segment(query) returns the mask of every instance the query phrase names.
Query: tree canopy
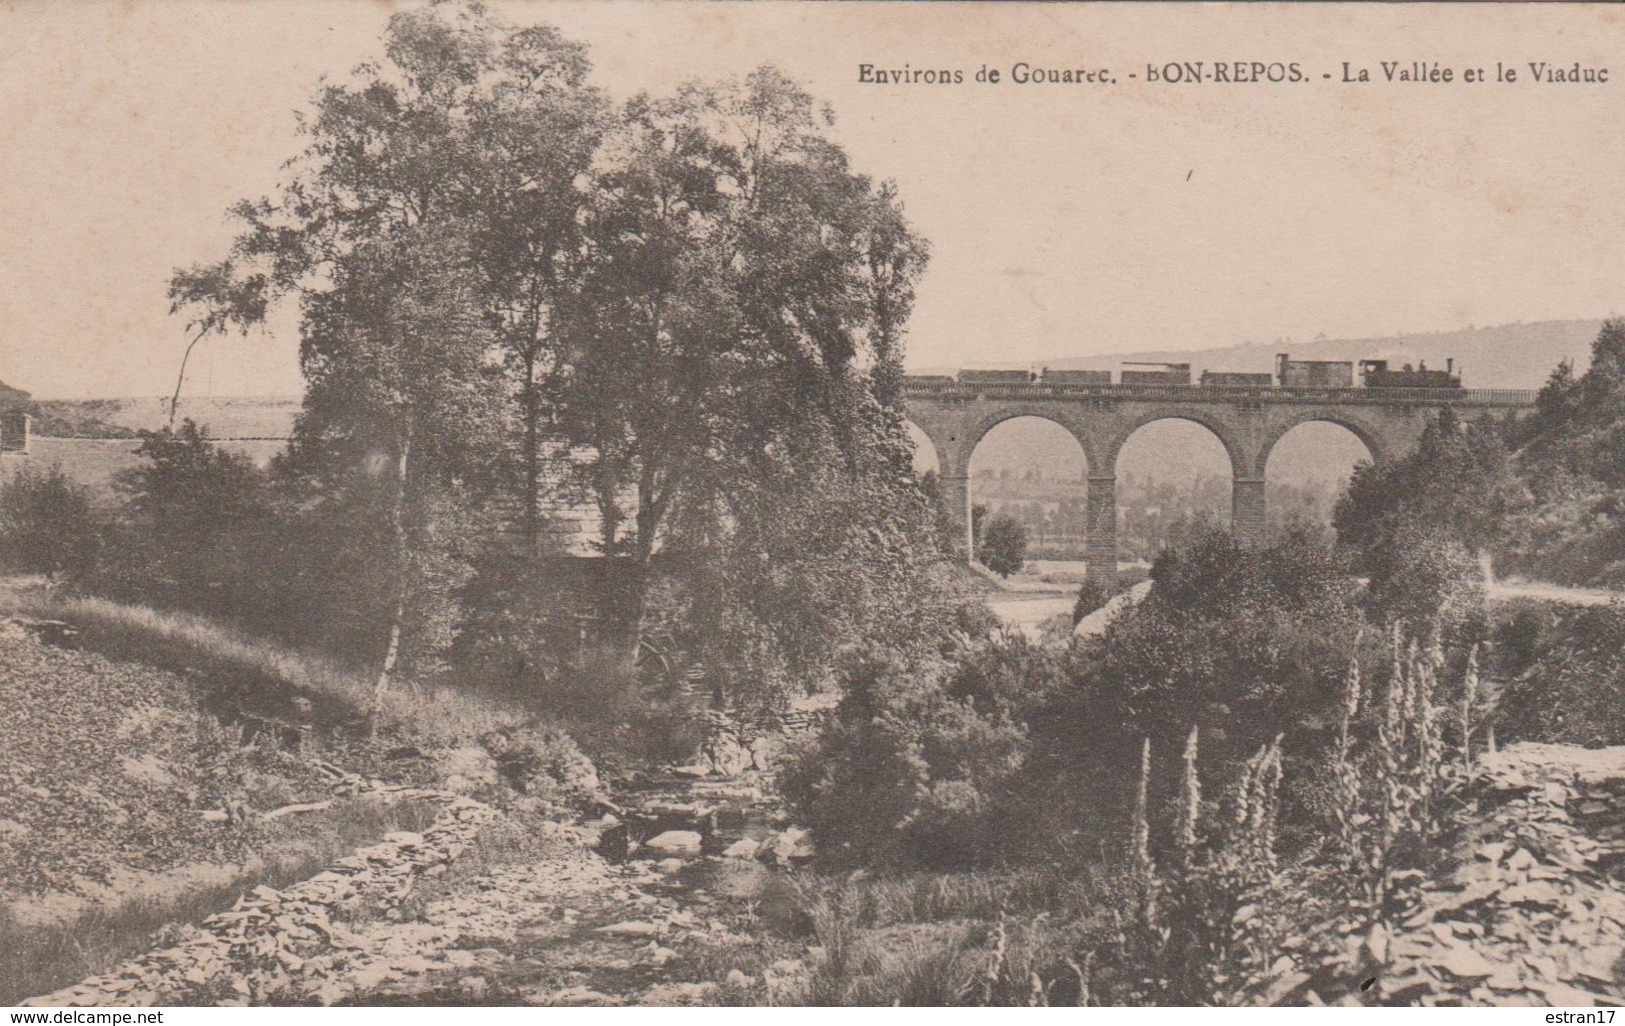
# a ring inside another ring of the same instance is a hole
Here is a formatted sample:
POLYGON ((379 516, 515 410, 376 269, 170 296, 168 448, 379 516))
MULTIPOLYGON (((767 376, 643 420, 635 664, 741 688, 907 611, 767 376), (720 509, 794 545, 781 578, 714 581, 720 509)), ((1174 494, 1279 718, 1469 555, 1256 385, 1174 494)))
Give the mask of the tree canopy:
POLYGON ((1427 427, 1414 451, 1387 464, 1358 466, 1332 518, 1340 542, 1356 551, 1361 568, 1369 574, 1371 599, 1386 617, 1420 622, 1442 615, 1450 618, 1472 606, 1472 587, 1479 575, 1479 560, 1506 539, 1512 517, 1527 503, 1527 493, 1496 427, 1485 423, 1462 423, 1448 407, 1427 427))
POLYGON ((599 552, 625 570, 627 603, 609 613, 624 620, 635 653, 659 554, 675 569, 717 652, 800 679, 831 645, 906 601, 897 589, 936 557, 929 509, 913 475, 898 393, 904 333, 928 247, 909 227, 895 188, 856 171, 832 134, 833 114, 775 68, 615 103, 590 83, 586 49, 550 28, 504 25, 477 2, 440 2, 390 18, 382 59, 322 87, 299 124, 306 142, 278 193, 231 208, 242 230, 223 261, 176 271, 169 296, 199 333, 245 330, 286 300, 301 308, 301 360, 308 387, 287 474, 304 480, 309 503, 369 504, 392 538, 398 594, 385 677, 414 591, 447 548, 446 516, 492 523, 483 544, 535 557, 544 553, 545 500, 586 501, 596 510, 599 552))

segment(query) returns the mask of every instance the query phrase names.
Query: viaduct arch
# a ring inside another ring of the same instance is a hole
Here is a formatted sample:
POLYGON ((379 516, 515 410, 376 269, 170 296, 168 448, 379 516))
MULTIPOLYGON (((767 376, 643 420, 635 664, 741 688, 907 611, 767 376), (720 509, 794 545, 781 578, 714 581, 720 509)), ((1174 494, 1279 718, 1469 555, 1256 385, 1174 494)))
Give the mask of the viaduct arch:
POLYGON ((1533 408, 1534 392, 1501 390, 1328 388, 1146 385, 970 384, 936 379, 905 379, 903 390, 909 420, 929 439, 936 455, 943 499, 964 524, 963 551, 968 560, 972 551, 968 471, 971 455, 982 438, 998 424, 1020 417, 1036 417, 1058 423, 1080 444, 1087 465, 1086 560, 1091 578, 1115 580, 1117 540, 1116 463, 1123 446, 1139 428, 1161 419, 1184 419, 1204 426, 1218 438, 1229 456, 1232 473, 1232 526, 1237 535, 1252 544, 1262 540, 1266 526, 1265 471, 1272 450, 1282 437, 1301 424, 1326 421, 1348 429, 1364 444, 1378 465, 1409 452, 1441 408, 1449 406, 1469 417, 1485 413, 1521 414, 1533 408))

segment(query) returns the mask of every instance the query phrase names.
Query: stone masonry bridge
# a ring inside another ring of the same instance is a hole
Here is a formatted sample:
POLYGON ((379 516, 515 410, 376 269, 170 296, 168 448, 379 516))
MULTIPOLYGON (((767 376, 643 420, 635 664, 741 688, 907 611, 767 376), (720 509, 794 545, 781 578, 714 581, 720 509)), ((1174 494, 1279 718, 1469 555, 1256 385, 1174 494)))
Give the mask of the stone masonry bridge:
POLYGON ((1239 537, 1255 543, 1265 532, 1265 470, 1273 447, 1291 428, 1314 421, 1340 425, 1361 439, 1376 464, 1406 455, 1441 408, 1451 407, 1468 419, 1487 414, 1516 416, 1533 410, 1534 391, 1406 388, 1068 384, 986 384, 911 378, 903 386, 909 419, 929 439, 936 453, 944 503, 964 519, 966 552, 970 553, 969 461, 979 441, 996 425, 1021 416, 1048 419, 1068 431, 1082 447, 1087 467, 1087 566, 1091 578, 1114 581, 1117 570, 1116 462, 1124 444, 1141 427, 1158 420, 1179 419, 1203 425, 1219 439, 1228 454, 1232 473, 1232 526, 1239 537))

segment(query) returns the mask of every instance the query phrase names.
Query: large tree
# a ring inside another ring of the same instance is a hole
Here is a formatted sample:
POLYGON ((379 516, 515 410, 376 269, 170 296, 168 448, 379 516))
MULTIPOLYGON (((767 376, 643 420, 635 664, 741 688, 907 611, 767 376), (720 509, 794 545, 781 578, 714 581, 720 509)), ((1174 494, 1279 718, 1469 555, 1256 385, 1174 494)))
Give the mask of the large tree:
MULTIPOLYGON (((607 100, 584 81, 589 67, 583 47, 547 27, 515 28, 492 19, 479 2, 437 2, 391 18, 385 40, 386 62, 360 65, 347 82, 325 84, 309 113, 298 117, 308 145, 290 164, 291 177, 277 196, 239 203, 232 211, 243 227, 227 261, 176 273, 170 294, 178 309, 195 309, 194 326, 210 331, 261 323, 276 301, 291 295, 309 301, 330 289, 358 250, 369 249, 368 261, 383 259, 382 248, 410 232, 416 247, 437 246, 441 274, 459 273, 458 302, 470 329, 466 348, 483 347, 482 361, 502 370, 516 437, 483 455, 487 468, 506 472, 525 539, 534 548, 541 528, 538 500, 561 365, 555 322, 559 304, 579 287, 585 183, 608 116, 607 100)), ((304 354, 307 375, 346 358, 339 349, 316 352, 306 331, 304 354)), ((445 408, 442 419, 468 419, 473 412, 445 408)))
MULTIPOLYGON (((900 494, 892 513, 871 505, 882 526, 919 505, 896 388, 904 328, 926 247, 908 228, 893 189, 852 171, 845 153, 828 137, 832 119, 801 88, 770 67, 735 83, 686 86, 669 98, 636 97, 626 105, 598 184, 587 232, 590 246, 585 288, 567 328, 575 342, 563 421, 569 435, 589 447, 582 475, 599 509, 602 550, 627 563, 634 599, 627 615, 636 626, 653 555, 665 545, 738 566, 742 552, 783 551, 782 514, 807 511, 811 500, 884 482, 900 494)), ((878 525, 873 518, 850 525, 860 529, 878 525)))
POLYGON ((308 141, 280 194, 235 207, 244 229, 227 261, 176 273, 171 298, 205 332, 257 324, 284 297, 301 302, 303 367, 310 384, 292 465, 333 495, 370 496, 393 541, 396 598, 379 690, 387 684, 412 586, 438 532, 431 509, 447 495, 504 495, 530 552, 538 551, 547 461, 567 451, 582 470, 577 483, 598 507, 602 553, 626 572, 628 602, 616 612, 636 648, 656 551, 684 554, 689 592, 736 596, 730 610, 767 641, 724 648, 773 651, 779 664, 813 659, 790 636, 845 599, 844 623, 862 622, 871 588, 885 590, 931 556, 913 542, 927 511, 913 477, 898 395, 903 333, 926 248, 908 227, 893 188, 856 173, 829 134, 831 119, 803 90, 770 68, 733 83, 685 86, 667 98, 640 96, 613 110, 586 82, 583 50, 546 28, 515 30, 494 22, 477 3, 439 4, 391 18, 384 63, 359 67, 349 82, 326 85, 302 125, 308 141), (769 609, 748 597, 776 594, 788 567, 822 585, 798 589, 799 604, 769 609))
POLYGON ((427 511, 447 496, 497 484, 503 476, 504 421, 522 419, 522 523, 534 541, 542 387, 553 305, 570 272, 579 178, 595 146, 597 96, 581 84, 586 65, 580 49, 547 30, 513 30, 497 24, 472 4, 442 4, 392 17, 385 41, 387 63, 361 65, 347 82, 325 84, 301 127, 307 141, 277 196, 239 203, 233 211, 243 228, 227 261, 177 272, 170 293, 176 306, 196 310, 194 324, 216 331, 258 323, 284 298, 297 297, 302 311, 301 364, 309 384, 291 465, 325 480, 325 496, 369 494, 393 541, 393 609, 377 687, 381 697, 396 663, 414 579, 432 532, 427 511), (383 490, 371 485, 381 475, 393 482, 383 490))

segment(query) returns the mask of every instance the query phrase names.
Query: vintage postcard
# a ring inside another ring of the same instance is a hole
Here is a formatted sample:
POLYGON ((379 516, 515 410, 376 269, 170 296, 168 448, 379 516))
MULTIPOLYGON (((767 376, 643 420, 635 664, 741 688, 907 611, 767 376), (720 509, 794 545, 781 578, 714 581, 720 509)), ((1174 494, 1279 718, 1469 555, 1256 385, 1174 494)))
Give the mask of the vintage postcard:
POLYGON ((191 1008, 749 1006, 1557 1006, 1606 1024, 1625 991, 1625 10, 1594 4, 940 3, 683 0, 4 0, 0 20, 0 997, 17 1022, 182 1022, 191 1008))

